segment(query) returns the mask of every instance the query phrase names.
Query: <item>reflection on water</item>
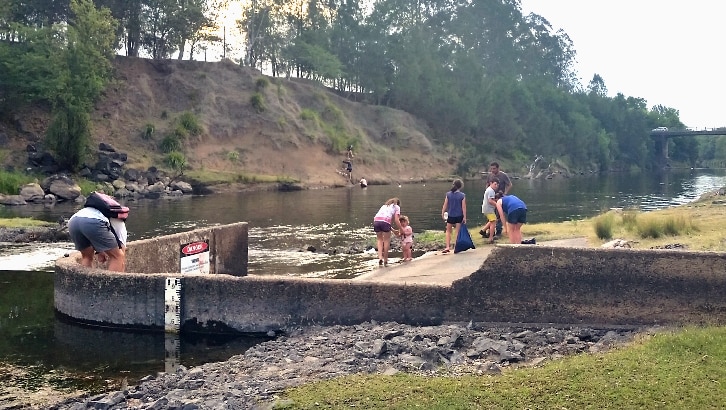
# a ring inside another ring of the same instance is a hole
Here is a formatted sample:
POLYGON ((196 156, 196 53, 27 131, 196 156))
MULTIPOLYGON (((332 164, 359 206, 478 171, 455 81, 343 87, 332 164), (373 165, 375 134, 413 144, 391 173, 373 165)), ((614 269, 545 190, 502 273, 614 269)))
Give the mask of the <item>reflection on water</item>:
MULTIPOLYGON (((53 273, 47 272, 0 271, 0 363, 11 363, 18 366, 34 366, 34 371, 44 373, 52 372, 64 375, 56 378, 63 386, 97 390, 106 387, 106 380, 118 380, 124 376, 131 382, 144 376, 169 369, 169 353, 166 348, 168 342, 163 332, 138 332, 93 328, 66 323, 53 317, 53 273)), ((225 360, 233 355, 242 353, 264 339, 260 337, 220 336, 190 334, 177 339, 176 344, 179 350, 175 365, 193 366, 207 362, 225 360)))

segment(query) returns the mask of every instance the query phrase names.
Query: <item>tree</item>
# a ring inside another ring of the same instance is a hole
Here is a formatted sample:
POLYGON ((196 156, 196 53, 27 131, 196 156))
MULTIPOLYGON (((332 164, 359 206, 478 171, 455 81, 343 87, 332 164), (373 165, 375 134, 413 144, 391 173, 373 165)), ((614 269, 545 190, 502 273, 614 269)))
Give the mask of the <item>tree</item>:
POLYGON ((178 58, 180 61, 184 55, 186 43, 196 36, 203 30, 213 28, 215 24, 205 15, 208 11, 207 0, 178 0, 178 8, 175 13, 172 20, 173 36, 177 43, 177 47, 179 51, 178 58))
POLYGON ((588 92, 596 95, 602 97, 606 97, 608 92, 607 88, 603 79, 600 75, 596 73, 593 77, 589 83, 587 88, 588 92))
POLYGON ((67 168, 74 170, 81 165, 90 137, 89 121, 93 103, 105 87, 111 75, 111 59, 114 54, 116 20, 112 18, 109 9, 97 10, 91 0, 71 0, 71 8, 73 15, 66 31, 66 47, 62 52, 62 66, 58 67, 58 76, 61 87, 49 96, 53 106, 52 119, 47 136, 48 142, 58 156, 58 161, 67 168))

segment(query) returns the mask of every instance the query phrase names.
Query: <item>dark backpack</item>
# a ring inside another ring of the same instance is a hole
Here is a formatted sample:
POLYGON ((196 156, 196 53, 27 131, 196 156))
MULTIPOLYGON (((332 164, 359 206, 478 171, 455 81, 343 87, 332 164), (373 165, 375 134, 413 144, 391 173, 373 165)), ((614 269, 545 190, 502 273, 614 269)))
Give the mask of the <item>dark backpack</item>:
POLYGON ((92 192, 87 198, 84 206, 94 208, 100 211, 105 216, 108 218, 115 218, 126 221, 129 213, 129 208, 121 205, 112 197, 100 192, 92 192))

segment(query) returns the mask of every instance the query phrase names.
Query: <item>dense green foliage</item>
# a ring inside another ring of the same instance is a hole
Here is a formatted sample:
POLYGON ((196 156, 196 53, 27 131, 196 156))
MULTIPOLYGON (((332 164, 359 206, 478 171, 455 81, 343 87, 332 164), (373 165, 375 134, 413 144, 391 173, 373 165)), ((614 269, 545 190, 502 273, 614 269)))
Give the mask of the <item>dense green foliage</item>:
MULTIPOLYGON (((519 0, 487 0, 460 2, 448 0, 375 0, 371 2, 344 0, 258 0, 243 3, 241 15, 228 15, 239 9, 230 7, 226 16, 237 18, 243 44, 224 43, 224 47, 243 51, 240 63, 279 76, 291 75, 316 80, 357 100, 402 109, 427 120, 438 143, 454 148, 460 174, 497 159, 514 172, 541 156, 540 167, 557 164, 582 170, 649 168, 655 166, 655 141, 647 135, 654 127, 684 128, 676 109, 655 104, 650 109, 644 99, 622 95, 608 96, 605 79, 596 74, 585 87, 574 70, 576 51, 566 32, 553 30, 546 18, 535 14, 523 15, 519 0)), ((49 140, 61 154, 66 167, 78 167, 89 128, 84 114, 108 81, 109 57, 116 51, 158 59, 192 57, 197 50, 221 43, 221 39, 208 34, 219 24, 226 0, 96 0, 97 10, 90 0, 31 1, 11 0, 0 5, 0 63, 4 74, 0 79, 0 112, 7 113, 20 102, 45 101, 53 106, 55 123, 49 140)), ((726 137, 682 138, 668 139, 670 160, 683 164, 726 165, 726 137)), ((262 115, 266 115, 262 92, 269 82, 259 79, 250 104, 262 115)))
POLYGON ((539 367, 504 371, 500 376, 489 375, 435 378, 402 374, 392 376, 374 375, 343 377, 305 385, 288 390, 275 408, 286 409, 348 409, 352 408, 399 409, 423 408, 430 409, 637 409, 652 408, 685 409, 713 409, 726 407, 726 389, 721 382, 726 376, 726 369, 723 365, 726 355, 726 327, 687 328, 674 333, 659 333, 625 348, 602 354, 583 354, 549 362, 539 367))
POLYGON ((108 11, 96 9, 91 0, 72 0, 64 7, 59 9, 58 14, 46 15, 41 13, 49 11, 39 1, 31 11, 29 3, 13 1, 7 6, 5 18, 0 18, 0 62, 6 75, 0 76, 0 106, 3 112, 10 112, 12 107, 38 101, 49 103, 52 108, 52 119, 47 134, 49 146, 54 149, 61 165, 69 169, 76 169, 82 162, 90 137, 90 113, 94 102, 103 90, 110 78, 114 39, 115 22, 108 11))

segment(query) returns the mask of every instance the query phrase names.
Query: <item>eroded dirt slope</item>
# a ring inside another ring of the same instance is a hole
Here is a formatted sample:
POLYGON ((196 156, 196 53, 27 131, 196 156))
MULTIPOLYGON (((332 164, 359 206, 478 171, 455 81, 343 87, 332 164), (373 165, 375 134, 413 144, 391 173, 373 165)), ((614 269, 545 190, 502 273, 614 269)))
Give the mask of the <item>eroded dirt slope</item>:
MULTIPOLYGON (((116 78, 96 105, 93 121, 93 143, 106 142, 129 154, 128 166, 140 168, 151 166, 163 167, 164 155, 159 147, 164 137, 174 133, 183 112, 191 112, 201 125, 202 132, 185 138, 183 151, 192 169, 198 171, 219 171, 235 175, 263 175, 288 177, 310 185, 331 185, 343 183, 343 179, 336 171, 343 163, 345 141, 355 141, 354 178, 366 177, 369 181, 391 182, 447 176, 453 171, 455 159, 432 143, 431 132, 423 122, 402 111, 350 101, 309 80, 264 77, 259 71, 240 67, 230 62, 159 61, 122 57, 115 60, 116 78), (146 127, 154 127, 152 138, 143 138, 146 127), (256 93, 261 104, 254 108, 251 100, 256 93)), ((12 152, 5 156, 5 162, 19 163, 28 142, 40 142, 47 126, 47 111, 36 107, 16 114, 14 121, 23 125, 4 124, 12 152)))

